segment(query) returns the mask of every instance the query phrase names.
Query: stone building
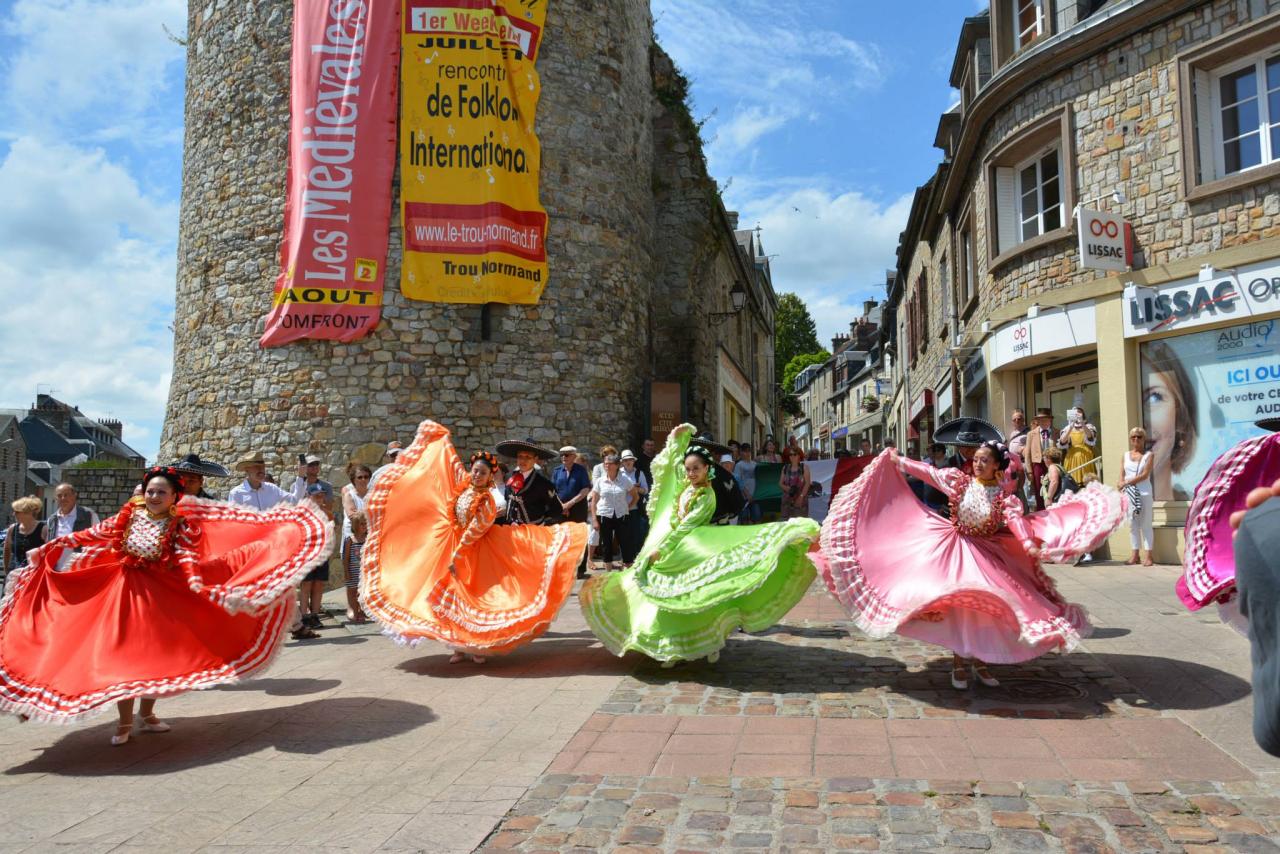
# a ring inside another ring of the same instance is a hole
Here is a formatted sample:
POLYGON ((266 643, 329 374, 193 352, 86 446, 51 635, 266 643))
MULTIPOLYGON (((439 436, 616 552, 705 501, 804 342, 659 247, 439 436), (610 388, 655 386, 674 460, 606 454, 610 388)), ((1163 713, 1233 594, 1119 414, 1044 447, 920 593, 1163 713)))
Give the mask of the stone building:
POLYGON ((14 500, 30 493, 27 487, 27 465, 26 446, 19 428, 19 415, 12 413, 0 413, 0 526, 6 526, 14 520, 10 505, 14 500))
POLYGON ((742 430, 738 413, 725 424, 724 375, 733 381, 735 399, 763 423, 772 417, 772 378, 754 364, 772 365, 772 287, 758 267, 761 256, 744 255, 705 164, 682 78, 654 41, 648 4, 617 0, 558 0, 550 5, 538 65, 543 88, 536 123, 542 149, 541 199, 549 214, 549 284, 537 305, 474 306, 408 301, 398 289, 402 240, 398 216, 393 214, 381 324, 370 336, 352 343, 305 341, 264 351, 257 346, 278 265, 285 193, 292 3, 271 0, 248 4, 191 4, 188 25, 186 127, 175 321, 175 365, 162 442, 162 457, 189 450, 225 460, 255 448, 288 466, 300 451, 319 452, 333 475, 352 457, 371 456, 390 438, 409 439, 422 417, 447 423, 459 448, 488 447, 508 436, 594 448, 607 441, 629 444, 685 416, 721 435, 742 430), (749 294, 740 315, 732 310, 730 292, 738 282, 749 294), (716 325, 706 315, 720 312, 734 316, 716 325))
POLYGON ((884 376, 888 363, 881 326, 884 308, 876 299, 863 302, 863 313, 849 324, 850 333, 836 335, 831 342, 831 357, 823 364, 810 366, 797 375, 792 391, 796 396, 802 414, 790 419, 788 426, 802 448, 827 456, 843 450, 857 451, 863 438, 878 446, 884 439, 884 410, 881 405, 888 389, 884 376))
MULTIPOLYGON (((897 272, 890 298, 893 344, 899 356, 890 422, 900 442, 924 443, 938 423, 959 413, 981 415, 1005 426, 1010 409, 1048 407, 1061 428, 1069 408, 1080 405, 1101 432, 1095 464, 1105 482, 1117 482, 1130 428, 1145 426, 1155 462, 1157 559, 1176 561, 1190 493, 1214 457, 1239 440, 1260 433, 1255 420, 1280 412, 1280 351, 1274 331, 1280 308, 1280 141, 1279 91, 1280 4, 1271 0, 1188 2, 1184 0, 1003 0, 963 23, 949 82, 962 93, 958 106, 940 118, 937 137, 943 161, 919 190, 899 247, 897 272)), ((1124 527, 1112 544, 1114 552, 1129 550, 1124 527)))

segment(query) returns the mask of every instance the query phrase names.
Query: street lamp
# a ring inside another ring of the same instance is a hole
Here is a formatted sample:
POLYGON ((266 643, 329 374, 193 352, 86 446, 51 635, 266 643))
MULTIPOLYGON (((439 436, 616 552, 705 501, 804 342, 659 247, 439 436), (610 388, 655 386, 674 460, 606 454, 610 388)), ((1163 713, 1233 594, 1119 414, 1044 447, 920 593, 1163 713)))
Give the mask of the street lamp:
POLYGON ((727 312, 717 312, 709 313, 707 316, 715 322, 720 323, 727 319, 740 313, 745 304, 747 293, 740 280, 736 281, 731 289, 729 293, 732 307, 732 310, 727 312))

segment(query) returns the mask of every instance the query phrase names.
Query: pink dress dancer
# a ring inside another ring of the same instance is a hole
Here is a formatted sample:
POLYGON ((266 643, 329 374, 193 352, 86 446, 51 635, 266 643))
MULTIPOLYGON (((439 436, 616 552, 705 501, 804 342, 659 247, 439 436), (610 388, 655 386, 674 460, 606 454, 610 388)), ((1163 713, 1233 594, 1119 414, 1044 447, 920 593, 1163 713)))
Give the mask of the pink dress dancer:
POLYGON ((1194 612, 1216 601, 1222 620, 1247 637, 1247 620, 1239 613, 1235 577, 1235 564, 1230 516, 1234 511, 1246 509, 1245 500, 1251 490, 1261 486, 1270 486, 1280 475, 1280 432, 1241 441, 1216 459, 1196 489, 1188 512, 1185 531, 1184 572, 1175 585, 1178 597, 1189 610, 1194 612))
MULTIPOLYGON (((987 482, 953 468, 940 469, 901 457, 889 448, 836 497, 821 533, 822 576, 832 594, 850 611, 857 628, 877 639, 894 633, 947 647, 957 655, 957 675, 965 658, 994 663, 1021 663, 1058 648, 1070 651, 1092 628, 1082 607, 1065 601, 1040 565, 1039 556, 1061 562, 1096 549, 1123 518, 1123 504, 1117 491, 1098 483, 1065 497, 1051 509, 1024 516, 1020 501, 1003 487, 996 470, 987 482), (898 469, 942 491, 950 499, 951 519, 933 513, 917 500, 898 469)), ((999 684, 978 666, 975 673, 986 685, 999 684)), ((966 684, 953 673, 953 683, 960 689, 966 684)))

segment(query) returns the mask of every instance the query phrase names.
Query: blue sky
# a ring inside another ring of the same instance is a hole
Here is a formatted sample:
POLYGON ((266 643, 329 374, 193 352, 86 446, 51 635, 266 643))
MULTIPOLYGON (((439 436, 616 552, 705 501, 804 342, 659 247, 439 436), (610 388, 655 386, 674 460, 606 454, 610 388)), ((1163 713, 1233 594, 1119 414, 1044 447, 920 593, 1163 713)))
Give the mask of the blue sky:
MULTIPOLYGON (((0 0, 0 342, 0 408, 27 407, 40 387, 98 417, 113 416, 125 422, 125 439, 150 457, 156 453, 169 386, 183 107, 183 48, 169 36, 185 34, 187 7, 181 0, 0 0)), ((882 3, 850 0, 780 4, 758 0, 652 0, 659 39, 691 78, 695 118, 704 119, 710 170, 746 226, 762 225, 764 246, 774 257, 775 286, 804 296, 825 340, 852 320, 862 299, 881 295, 882 270, 891 264, 914 188, 930 174, 939 154, 931 145, 938 117, 954 100, 946 78, 962 18, 979 8, 972 2, 882 3)))

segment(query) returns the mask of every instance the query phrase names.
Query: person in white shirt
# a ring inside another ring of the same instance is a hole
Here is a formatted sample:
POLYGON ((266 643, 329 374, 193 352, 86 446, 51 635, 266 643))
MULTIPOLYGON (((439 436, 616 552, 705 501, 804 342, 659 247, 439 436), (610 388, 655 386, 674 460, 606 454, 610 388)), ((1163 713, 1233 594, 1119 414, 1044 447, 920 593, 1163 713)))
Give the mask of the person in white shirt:
POLYGON ((618 558, 622 557, 626 520, 631 509, 639 501, 639 492, 633 480, 620 470, 620 458, 615 454, 608 454, 602 462, 603 472, 594 482, 589 495, 589 503, 592 514, 592 527, 601 532, 598 555, 609 569, 621 569, 621 561, 614 561, 614 544, 616 540, 618 551, 618 558))
MULTIPOLYGON (((70 483, 62 482, 55 488, 55 498, 58 509, 46 522, 46 537, 47 541, 89 528, 99 523, 99 518, 94 511, 78 506, 78 492, 70 483)), ((68 549, 64 550, 54 571, 64 571, 78 550, 68 549)))
POLYGON ((235 469, 244 473, 246 480, 229 491, 228 500, 232 503, 262 511, 266 511, 283 502, 296 504, 297 500, 291 493, 272 483, 266 481, 266 462, 261 452, 248 454, 235 464, 235 469))

